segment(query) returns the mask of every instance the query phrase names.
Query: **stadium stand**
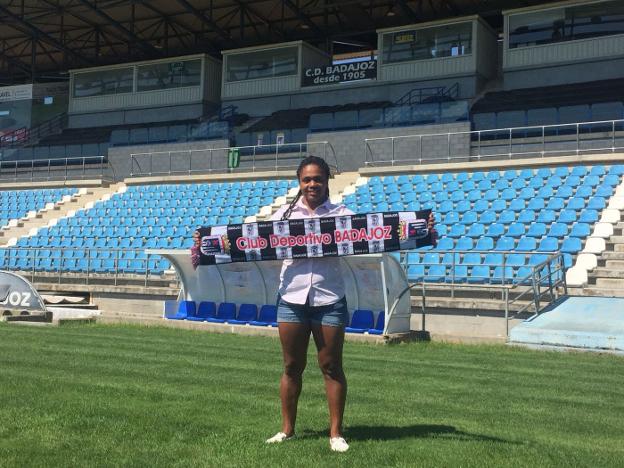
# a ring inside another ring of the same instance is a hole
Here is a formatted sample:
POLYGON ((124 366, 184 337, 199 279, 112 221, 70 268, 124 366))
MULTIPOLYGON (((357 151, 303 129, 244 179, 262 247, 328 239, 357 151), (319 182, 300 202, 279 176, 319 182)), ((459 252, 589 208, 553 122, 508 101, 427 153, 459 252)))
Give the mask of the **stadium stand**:
POLYGON ((65 196, 70 196, 75 195, 79 190, 75 188, 62 188, 60 189, 10 190, 0 191, 0 228, 7 226, 11 220, 16 220, 25 217, 30 211, 38 211, 44 208, 50 203, 55 203, 59 201, 65 196))
POLYGON ((35 235, 21 237, 15 246, 4 259, 4 268, 15 270, 54 272, 61 271, 76 273, 86 272, 103 273, 145 274, 147 268, 153 274, 160 275, 168 267, 168 263, 155 257, 150 257, 149 261, 144 249, 166 248, 189 248, 191 240, 188 233, 201 225, 220 225, 232 223, 242 223, 246 217, 256 215, 261 207, 272 204, 276 197, 284 196, 296 182, 291 180, 267 180, 263 181, 201 184, 169 184, 142 186, 130 186, 112 195, 109 199, 96 202, 93 207, 75 212, 72 216, 60 218, 54 225, 39 229, 35 235))
POLYGON ((471 106, 471 118, 474 130, 479 130, 540 125, 570 124, 580 122, 615 120, 624 119, 624 86, 621 79, 616 80, 601 80, 585 83, 491 92, 487 93, 471 106))
POLYGON ((505 171, 442 173, 373 177, 344 197, 344 203, 355 212, 432 209, 438 217, 437 227, 440 238, 436 251, 408 253, 403 259, 410 281, 503 284, 521 280, 530 273, 530 266, 539 264, 545 260, 547 252, 563 252, 566 269, 571 267, 597 222, 624 173, 624 165, 609 166, 596 166, 548 167, 505 171), (461 255, 445 252, 452 250, 463 253, 461 255))

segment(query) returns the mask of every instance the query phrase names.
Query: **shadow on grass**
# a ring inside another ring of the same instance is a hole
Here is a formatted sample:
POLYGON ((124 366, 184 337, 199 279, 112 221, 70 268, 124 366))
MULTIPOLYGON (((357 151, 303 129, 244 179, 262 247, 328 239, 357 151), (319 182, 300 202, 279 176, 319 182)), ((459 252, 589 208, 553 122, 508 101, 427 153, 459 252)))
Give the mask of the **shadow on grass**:
MULTIPOLYGON (((383 441, 416 438, 446 438, 455 440, 472 441, 482 441, 510 444, 519 444, 519 442, 480 434, 471 433, 459 430, 453 426, 443 425, 425 425, 391 426, 372 425, 368 426, 360 425, 358 426, 349 426, 345 428, 345 436, 348 440, 361 441, 374 440, 383 441)), ((306 431, 300 435, 302 438, 323 437, 327 437, 327 430, 323 431, 306 431)))

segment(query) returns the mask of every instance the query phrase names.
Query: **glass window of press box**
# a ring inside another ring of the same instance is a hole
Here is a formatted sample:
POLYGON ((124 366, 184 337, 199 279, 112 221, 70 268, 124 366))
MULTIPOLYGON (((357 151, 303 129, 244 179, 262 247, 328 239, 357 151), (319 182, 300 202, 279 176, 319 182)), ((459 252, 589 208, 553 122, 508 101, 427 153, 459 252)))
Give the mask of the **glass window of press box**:
POLYGON ((231 82, 294 75, 298 73, 298 51, 297 47, 293 47, 236 54, 227 56, 227 81, 231 82))
POLYGON ((193 86, 200 86, 201 82, 201 58, 196 60, 180 61, 142 65, 138 66, 137 79, 137 91, 147 91, 168 89, 193 86))
POLYGON ((409 30, 387 33, 382 36, 382 59, 384 64, 400 62, 424 60, 444 57, 461 56, 471 53, 472 41, 472 22, 467 22, 421 29, 409 30))
POLYGON ((128 93, 133 92, 133 67, 108 70, 103 70, 81 73, 74 74, 73 92, 73 96, 77 98, 128 93))
POLYGON ((592 4, 572 6, 530 13, 513 15, 509 16, 509 49, 516 48, 605 36, 624 34, 624 2, 620 0, 592 4))

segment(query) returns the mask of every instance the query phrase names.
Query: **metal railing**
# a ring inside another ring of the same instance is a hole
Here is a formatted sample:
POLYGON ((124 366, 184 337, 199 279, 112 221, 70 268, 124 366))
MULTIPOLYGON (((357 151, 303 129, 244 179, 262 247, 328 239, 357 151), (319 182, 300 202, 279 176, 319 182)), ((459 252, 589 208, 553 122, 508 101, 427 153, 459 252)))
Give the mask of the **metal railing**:
POLYGON ((67 114, 63 113, 54 117, 31 128, 22 128, 3 134, 0 138, 0 147, 6 147, 11 148, 34 144, 40 140, 52 134, 59 133, 67 126, 67 114))
POLYGON ((388 137, 370 138, 364 140, 364 158, 366 166, 410 164, 443 163, 457 161, 477 161, 491 159, 512 159, 516 158, 575 155, 592 152, 613 152, 624 149, 624 120, 608 120, 567 124, 519 127, 446 133, 420 134, 388 137))
POLYGON ((333 146, 327 140, 318 142, 308 142, 213 148, 136 153, 130 154, 131 164, 130 177, 137 177, 173 175, 183 175, 236 172, 248 172, 295 169, 303 158, 311 154, 323 157, 335 170, 339 171, 337 158, 333 146), (234 151, 238 151, 240 158, 240 165, 234 168, 228 166, 230 161, 229 155, 234 151))
POLYGON ((408 276, 408 287, 394 300, 393 307, 397 305, 402 296, 410 291, 417 289, 421 292, 422 330, 425 330, 427 293, 435 290, 439 291, 441 284, 452 299, 460 290, 499 290, 504 307, 504 316, 506 324, 506 335, 509 336, 509 320, 522 314, 530 313, 534 316, 539 314, 547 305, 557 300, 561 291, 567 295, 564 258, 560 252, 482 251, 437 250, 424 252, 439 254, 440 259, 446 254, 451 255, 452 261, 447 263, 421 261, 416 263, 409 263, 408 258, 409 252, 402 252, 400 261, 408 276), (533 254, 547 255, 546 259, 536 265, 522 265, 530 270, 523 276, 509 275, 509 269, 521 267, 509 261, 508 255, 522 255, 527 259, 533 254), (475 275, 456 277, 456 268, 460 266, 470 268, 478 266, 487 266, 492 270, 499 267, 503 274, 495 278, 475 275), (467 263, 461 257, 466 254, 478 254, 483 255, 493 253, 502 255, 502 262, 495 265, 486 265, 482 263, 467 263), (445 266, 445 273, 441 275, 427 275, 424 270, 439 265, 445 266), (422 265, 424 274, 415 277, 409 273, 409 266, 422 265))
POLYGON ((61 181, 76 180, 83 180, 93 178, 98 178, 102 180, 112 181, 116 179, 114 168, 108 161, 106 156, 84 156, 76 157, 6 161, 0 159, 0 181, 7 182, 61 181))
POLYGON ((115 286, 120 284, 159 285, 163 283, 176 283, 172 287, 180 287, 177 275, 165 278, 163 273, 171 267, 163 258, 157 255, 146 253, 144 249, 83 248, 73 247, 49 247, 39 248, 14 246, 0 248, 0 269, 18 273, 34 282, 65 284, 110 284, 115 286))

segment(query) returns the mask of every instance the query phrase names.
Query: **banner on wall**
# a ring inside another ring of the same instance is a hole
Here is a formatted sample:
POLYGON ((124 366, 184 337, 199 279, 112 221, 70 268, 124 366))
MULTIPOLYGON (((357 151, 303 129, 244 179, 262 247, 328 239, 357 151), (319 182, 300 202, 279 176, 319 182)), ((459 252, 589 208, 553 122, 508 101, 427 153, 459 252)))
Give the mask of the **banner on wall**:
POLYGON ((328 217, 259 222, 207 227, 199 228, 201 243, 193 262, 195 266, 239 262, 329 257, 378 253, 413 249, 434 244, 433 234, 428 228, 428 220, 431 210, 386 212, 328 217))
POLYGON ((377 61, 373 59, 364 61, 341 64, 313 67, 303 69, 302 86, 313 86, 333 84, 363 80, 372 79, 376 79, 377 75, 377 61))
POLYGON ((32 99, 33 93, 33 84, 27 84, 25 85, 20 85, 4 87, 0 87, 0 102, 8 102, 22 100, 28 100, 32 99))

